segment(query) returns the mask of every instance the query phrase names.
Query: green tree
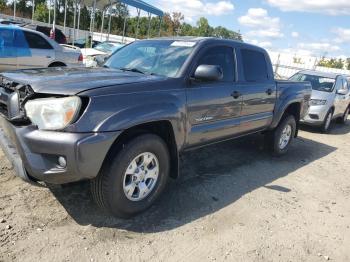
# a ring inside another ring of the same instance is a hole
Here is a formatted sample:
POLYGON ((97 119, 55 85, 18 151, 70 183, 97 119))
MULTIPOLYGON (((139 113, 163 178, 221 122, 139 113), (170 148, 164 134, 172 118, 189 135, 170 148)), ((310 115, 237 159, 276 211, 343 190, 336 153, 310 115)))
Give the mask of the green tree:
POLYGON ((34 14, 34 20, 43 22, 47 22, 48 20, 48 9, 45 3, 40 3, 37 5, 36 6, 34 14))
POLYGON ((203 17, 201 17, 197 22, 198 32, 198 36, 204 36, 202 37, 210 36, 210 33, 213 31, 209 24, 207 19, 203 17))
POLYGON ((0 11, 4 11, 6 7, 6 0, 0 0, 0 11))
POLYGON ((327 59, 324 57, 322 57, 320 61, 319 61, 317 65, 320 66, 331 68, 343 69, 345 64, 343 60, 341 58, 337 59, 335 58, 327 59))
POLYGON ((196 27, 192 27, 191 25, 187 23, 183 23, 181 29, 181 35, 184 36, 194 36, 198 35, 197 29, 196 27))
POLYGON ((346 67, 347 70, 350 70, 350 58, 347 58, 346 61, 347 64, 346 67))

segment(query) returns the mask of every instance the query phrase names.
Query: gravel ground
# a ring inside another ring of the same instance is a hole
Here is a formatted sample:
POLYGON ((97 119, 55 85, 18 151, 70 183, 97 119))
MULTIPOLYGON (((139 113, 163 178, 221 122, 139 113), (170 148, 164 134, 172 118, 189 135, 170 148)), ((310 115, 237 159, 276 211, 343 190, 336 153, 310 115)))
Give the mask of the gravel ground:
POLYGON ((300 136, 293 145, 288 155, 280 158, 273 158, 265 151, 262 135, 256 135, 212 146, 187 154, 183 162, 181 179, 171 182, 164 196, 149 210, 136 218, 128 220, 116 219, 100 211, 90 199, 88 182, 63 186, 34 187, 23 182, 14 175, 4 155, 0 153, 0 261, 191 261, 350 261, 350 124, 343 126, 336 123, 331 134, 325 135, 309 129, 300 132, 300 136))

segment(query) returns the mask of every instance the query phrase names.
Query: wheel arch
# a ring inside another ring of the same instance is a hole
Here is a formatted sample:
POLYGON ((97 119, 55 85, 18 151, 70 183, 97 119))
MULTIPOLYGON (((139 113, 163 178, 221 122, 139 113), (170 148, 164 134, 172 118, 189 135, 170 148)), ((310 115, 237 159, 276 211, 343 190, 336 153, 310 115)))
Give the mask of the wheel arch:
POLYGON ((290 101, 290 103, 286 104, 284 108, 283 109, 278 111, 275 113, 276 115, 274 120, 271 126, 271 130, 272 129, 276 128, 281 121, 287 116, 289 115, 293 115, 295 117, 296 123, 297 124, 296 127, 295 137, 297 137, 299 129, 299 122, 301 113, 302 105, 300 101, 290 101))
POLYGON ((179 154, 177 146, 173 127, 172 123, 168 120, 159 120, 140 124, 136 125, 124 130, 116 139, 110 148, 105 158, 104 162, 102 166, 104 166, 105 162, 108 161, 109 157, 118 153, 119 150, 129 141, 143 134, 154 134, 162 138, 166 144, 168 148, 170 157, 170 177, 176 179, 179 175, 179 154))
POLYGON ((51 62, 48 66, 49 67, 55 67, 64 66, 68 66, 64 63, 59 61, 53 61, 55 62, 51 62))

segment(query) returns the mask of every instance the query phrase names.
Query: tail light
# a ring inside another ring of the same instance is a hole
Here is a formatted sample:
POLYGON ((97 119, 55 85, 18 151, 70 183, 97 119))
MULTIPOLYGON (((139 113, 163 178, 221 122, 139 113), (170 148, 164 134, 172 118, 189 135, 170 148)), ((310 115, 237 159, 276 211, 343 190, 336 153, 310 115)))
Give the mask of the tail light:
POLYGON ((84 55, 80 54, 78 60, 78 62, 83 62, 83 56, 84 55))

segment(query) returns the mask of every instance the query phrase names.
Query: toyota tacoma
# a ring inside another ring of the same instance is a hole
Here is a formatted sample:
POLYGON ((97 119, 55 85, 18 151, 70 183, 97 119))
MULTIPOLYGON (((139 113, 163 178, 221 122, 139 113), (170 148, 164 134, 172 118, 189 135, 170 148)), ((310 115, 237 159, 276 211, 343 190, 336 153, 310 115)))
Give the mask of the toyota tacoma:
POLYGON ((312 86, 307 82, 275 81, 271 62, 266 50, 242 42, 211 38, 165 38, 137 41, 122 48, 113 54, 101 68, 59 68, 19 70, 0 74, 0 143, 3 150, 11 161, 19 177, 31 183, 42 183, 62 184, 90 179, 92 195, 98 205, 118 217, 129 217, 147 209, 165 190, 168 179, 179 177, 180 156, 183 152, 218 142, 258 132, 264 133, 273 153, 277 155, 285 154, 298 132, 299 122, 307 113, 312 86))

